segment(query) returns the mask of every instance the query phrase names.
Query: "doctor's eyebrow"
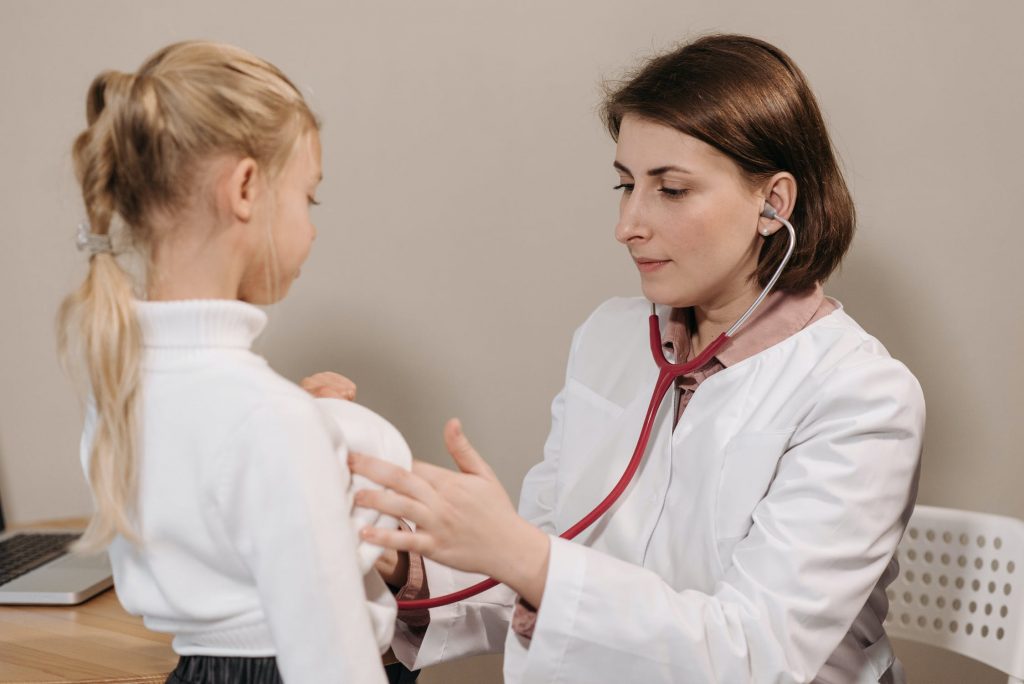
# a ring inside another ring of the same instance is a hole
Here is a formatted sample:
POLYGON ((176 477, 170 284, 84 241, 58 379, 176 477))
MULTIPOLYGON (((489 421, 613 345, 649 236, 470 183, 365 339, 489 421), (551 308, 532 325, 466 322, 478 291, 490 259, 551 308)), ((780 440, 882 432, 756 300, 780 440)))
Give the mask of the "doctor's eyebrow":
MULTIPOLYGON (((674 171, 689 175, 693 175, 692 172, 685 168, 673 165, 665 165, 647 171, 646 175, 653 177, 662 175, 670 171, 674 171)), ((624 165, 618 161, 614 161, 613 166, 620 171, 633 177, 633 173, 624 165)))

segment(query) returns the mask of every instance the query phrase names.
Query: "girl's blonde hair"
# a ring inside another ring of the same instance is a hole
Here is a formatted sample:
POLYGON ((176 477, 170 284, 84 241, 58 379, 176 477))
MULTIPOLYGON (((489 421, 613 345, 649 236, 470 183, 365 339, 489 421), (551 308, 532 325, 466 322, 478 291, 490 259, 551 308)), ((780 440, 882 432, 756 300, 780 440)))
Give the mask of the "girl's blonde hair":
MULTIPOLYGON (((204 161, 223 154, 253 158, 268 178, 281 171, 300 136, 318 128, 319 123, 295 85, 275 66, 235 46, 194 41, 173 44, 152 55, 135 74, 104 71, 90 85, 86 101, 87 128, 76 138, 71 154, 93 234, 110 237, 115 217, 119 218, 118 242, 130 244, 134 251, 146 258, 153 217, 178 212, 191 206, 204 161)), ((140 541, 132 521, 137 499, 136 408, 140 376, 141 334, 133 309, 133 279, 114 254, 101 252, 90 257, 89 271, 82 285, 62 302, 58 319, 60 357, 71 370, 84 370, 96 409, 96 431, 90 450, 88 477, 96 509, 77 549, 83 551, 101 550, 119 533, 134 541, 140 541)))

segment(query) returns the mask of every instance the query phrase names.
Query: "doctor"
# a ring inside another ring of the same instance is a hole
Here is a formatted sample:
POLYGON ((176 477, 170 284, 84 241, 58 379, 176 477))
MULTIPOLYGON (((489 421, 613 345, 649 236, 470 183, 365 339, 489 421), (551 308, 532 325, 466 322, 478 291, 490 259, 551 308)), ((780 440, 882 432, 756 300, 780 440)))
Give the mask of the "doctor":
POLYGON ((614 164, 622 204, 615 234, 637 266, 644 297, 609 300, 589 316, 573 337, 564 387, 552 403, 552 426, 541 461, 526 475, 518 514, 494 474, 452 420, 444 432, 459 473, 419 462, 411 474, 366 456, 352 456, 352 468, 393 490, 359 493, 357 503, 413 521, 416 532, 364 529, 364 538, 400 552, 380 567, 401 595, 450 593, 490 574, 504 585, 460 603, 404 616, 392 648, 411 669, 481 652, 505 650, 505 682, 869 683, 905 681, 882 624, 889 607, 884 589, 899 572, 893 555, 914 504, 924 421, 923 395, 913 375, 821 288, 840 262, 854 231, 854 210, 815 99, 798 67, 779 49, 753 38, 726 35, 707 37, 654 59, 607 97, 603 113, 617 146, 614 164), (761 217, 765 202, 796 227, 796 251, 773 292, 738 334, 701 370, 681 380, 658 415, 648 454, 633 483, 605 518, 571 542, 556 537, 600 501, 618 479, 633 449, 657 374, 648 344, 646 319, 655 303, 670 361, 692 358, 742 315, 772 275, 788 244, 779 221, 761 217))

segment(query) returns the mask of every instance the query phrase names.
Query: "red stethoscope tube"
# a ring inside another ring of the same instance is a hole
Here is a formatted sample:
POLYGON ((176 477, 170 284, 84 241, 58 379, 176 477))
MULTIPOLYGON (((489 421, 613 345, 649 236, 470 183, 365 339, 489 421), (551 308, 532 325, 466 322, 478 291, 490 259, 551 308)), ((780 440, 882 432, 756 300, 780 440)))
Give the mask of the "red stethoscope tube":
MULTIPOLYGON (((678 377, 691 374, 706 365, 745 322, 765 299, 776 283, 791 257, 796 246, 796 232, 792 224, 766 202, 761 212, 761 217, 778 221, 787 228, 789 241, 786 251, 774 274, 759 296, 741 317, 724 333, 720 335, 692 361, 682 364, 671 364, 664 356, 659 320, 653 309, 649 321, 650 342, 652 355, 659 368, 659 374, 634 452, 623 474, 611 492, 588 514, 559 536, 565 539, 572 539, 595 522, 615 503, 631 482, 646 451, 657 412, 665 395, 678 377)), ((497 580, 490 579, 448 595, 417 600, 398 601, 398 608, 402 610, 425 609, 446 605, 471 597, 497 585, 497 580)), ((767 237, 772 233, 762 232, 767 237)))
MULTIPOLYGON (((720 335, 694 359, 684 364, 672 364, 664 356, 659 319, 653 312, 649 318, 650 344, 653 357, 659 368, 659 374, 634 452, 624 472, 611 492, 589 513, 559 536, 569 541, 592 525, 617 501, 633 479, 646 451, 657 412, 665 396, 677 378, 693 373, 706 365, 729 339, 726 333, 720 335)), ((495 579, 488 579, 469 587, 446 595, 424 599, 398 601, 398 608, 402 610, 429 609, 457 602, 476 595, 499 584, 495 579)))

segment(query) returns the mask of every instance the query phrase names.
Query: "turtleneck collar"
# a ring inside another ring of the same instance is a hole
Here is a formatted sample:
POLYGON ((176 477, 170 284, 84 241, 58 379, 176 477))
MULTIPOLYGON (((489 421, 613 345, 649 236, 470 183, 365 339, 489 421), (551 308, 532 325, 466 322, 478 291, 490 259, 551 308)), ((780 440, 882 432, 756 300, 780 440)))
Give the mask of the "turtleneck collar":
POLYGON ((235 300, 196 300, 146 301, 136 300, 135 305, 136 315, 140 325, 144 348, 196 349, 203 348, 240 348, 249 349, 266 325, 267 317, 263 311, 253 305, 235 300))

